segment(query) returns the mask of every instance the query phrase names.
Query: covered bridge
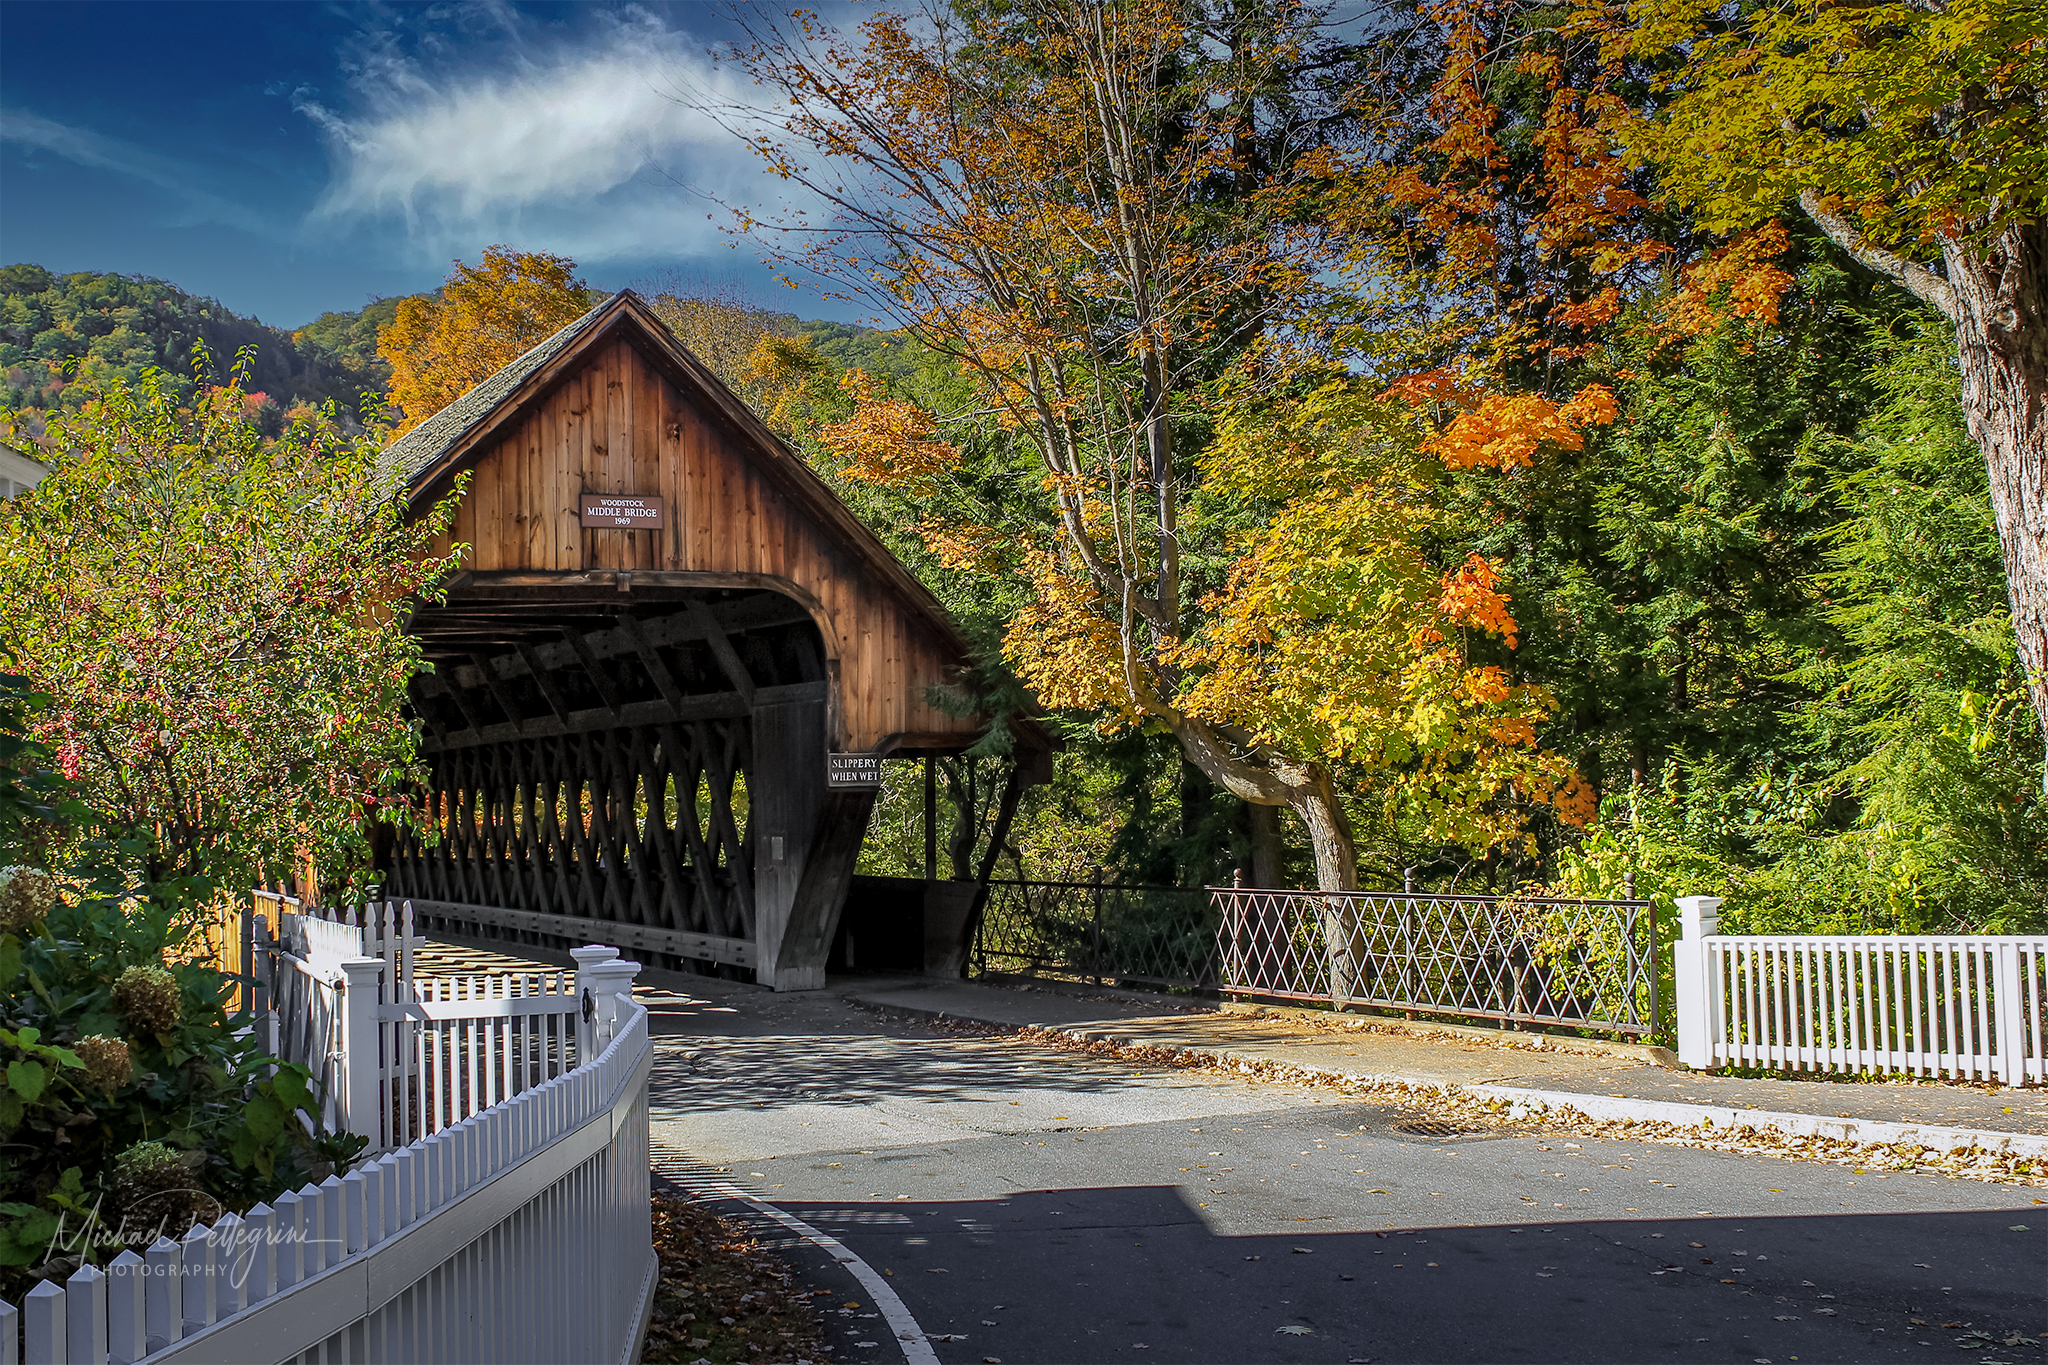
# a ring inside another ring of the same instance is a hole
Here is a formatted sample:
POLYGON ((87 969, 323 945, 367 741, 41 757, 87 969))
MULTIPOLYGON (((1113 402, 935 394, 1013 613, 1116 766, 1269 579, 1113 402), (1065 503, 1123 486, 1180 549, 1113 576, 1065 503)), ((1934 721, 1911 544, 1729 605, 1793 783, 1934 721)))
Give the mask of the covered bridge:
MULTIPOLYGON (((414 685, 437 841, 401 838, 381 853, 386 892, 444 919, 556 941, 594 939, 699 965, 723 964, 782 990, 818 987, 877 791, 880 759, 958 752, 979 737, 986 720, 933 705, 932 691, 956 680, 970 653, 944 609, 808 467, 630 292, 618 293, 392 445, 409 503, 423 511, 468 477, 453 527, 442 542, 472 546, 443 603, 422 605, 410 623, 437 670, 414 685)), ((1021 784, 1038 774, 1048 746, 1031 726, 997 820, 1004 826, 1021 784)))

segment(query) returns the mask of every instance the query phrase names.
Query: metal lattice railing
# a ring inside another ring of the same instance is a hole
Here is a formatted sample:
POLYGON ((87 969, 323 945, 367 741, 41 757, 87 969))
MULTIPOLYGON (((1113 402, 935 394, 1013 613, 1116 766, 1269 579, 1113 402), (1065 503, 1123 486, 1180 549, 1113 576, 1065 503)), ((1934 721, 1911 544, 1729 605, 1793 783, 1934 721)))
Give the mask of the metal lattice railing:
POLYGON ((1220 988, 1227 992, 1396 1008, 1456 1016, 1575 1026, 1635 1035, 1654 1032, 1658 1006, 1655 918, 1649 901, 1579 900, 1397 892, 1338 893, 1217 888, 1211 891, 1217 924, 1220 988))
POLYGON ((990 882, 988 898, 976 938, 974 959, 977 975, 999 972, 1045 973, 1147 984, 1218 989, 1218 913, 1206 891, 1081 881, 997 881, 990 882))

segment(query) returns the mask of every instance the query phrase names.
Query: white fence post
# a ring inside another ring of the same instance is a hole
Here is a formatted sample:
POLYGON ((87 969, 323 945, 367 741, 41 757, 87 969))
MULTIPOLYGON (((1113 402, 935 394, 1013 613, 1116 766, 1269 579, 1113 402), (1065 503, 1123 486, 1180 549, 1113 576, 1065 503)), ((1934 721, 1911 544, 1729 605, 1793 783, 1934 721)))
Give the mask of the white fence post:
POLYGON ((343 999, 341 1107, 342 1121, 348 1131, 368 1138, 373 1148, 379 1142, 384 1087, 379 1045, 379 978, 384 966, 382 959, 364 956, 347 959, 337 964, 345 979, 343 999))
POLYGON ((598 984, 592 973, 595 968, 620 956, 617 948, 601 945, 585 945, 569 949, 570 955, 578 964, 574 987, 577 1003, 577 1064, 581 1065, 592 1059, 597 1053, 595 1018, 598 984))
POLYGON ((73 1273, 65 1281, 66 1335, 66 1359, 73 1365, 105 1365, 108 1354, 107 1314, 108 1310, 107 1283, 105 1273, 88 1263, 73 1273))
POLYGON ((1703 1069, 1714 1065, 1712 1032, 1716 1015, 1708 990, 1709 953, 1703 939, 1718 932, 1718 910, 1723 898, 1707 896, 1679 897, 1676 902, 1680 915, 1680 938, 1673 943, 1674 965, 1674 1009, 1679 1059, 1684 1066, 1703 1069))
POLYGON ((144 1255, 147 1265, 144 1288, 144 1344, 151 1352, 178 1341, 182 1337, 180 1275, 183 1254, 178 1243, 160 1233, 144 1255))
POLYGON ((2006 1086, 2016 1086, 2026 1083, 2024 1014, 2020 967, 2020 950, 2017 942, 1998 942, 1994 948, 1993 981, 1995 1044, 2000 1077, 2006 1086))
POLYGON ((210 1228, 196 1224, 180 1242, 181 1262, 179 1280, 181 1307, 181 1336, 192 1336, 215 1322, 213 1278, 214 1266, 210 1228))
POLYGON ((28 1292, 22 1304, 24 1320, 24 1365, 65 1365, 66 1347, 64 1290, 52 1281, 44 1279, 28 1292))
POLYGON ((131 1249, 124 1249, 108 1265, 108 1336, 109 1358, 113 1365, 133 1365, 149 1352, 146 1337, 145 1292, 148 1264, 131 1249))
POLYGON ((632 984, 642 965, 635 961, 614 958, 591 965, 578 975, 588 981, 593 997, 596 1018, 593 1022, 595 1030, 593 1058, 613 1039, 631 1004, 632 984))

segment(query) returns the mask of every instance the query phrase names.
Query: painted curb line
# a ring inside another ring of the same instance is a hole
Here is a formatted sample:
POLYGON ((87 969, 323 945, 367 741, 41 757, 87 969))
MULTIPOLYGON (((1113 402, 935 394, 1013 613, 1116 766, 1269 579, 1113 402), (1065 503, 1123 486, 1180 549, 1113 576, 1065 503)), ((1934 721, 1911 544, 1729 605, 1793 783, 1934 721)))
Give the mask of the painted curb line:
POLYGON ((691 1160, 679 1149, 658 1140, 650 1143, 654 1169, 671 1183, 702 1198, 711 1198, 742 1204, 817 1247, 853 1277, 867 1291, 895 1339, 907 1365, 941 1365, 926 1333, 890 1283, 868 1263, 831 1235, 796 1217, 762 1196, 710 1175, 688 1170, 682 1164, 691 1160), (661 1162, 668 1157, 667 1169, 661 1162))
POLYGON ((1033 1027, 1081 1042, 1144 1047, 1233 1066, 1285 1068, 1304 1075, 1460 1093, 1476 1097, 1502 1099, 1526 1115, 1569 1108, 1596 1120, 1652 1121, 1733 1133, 1744 1128, 1776 1131, 1791 1136, 1823 1137, 1864 1145, 1913 1144, 1945 1152, 1968 1148, 2040 1159, 2048 1158, 2048 1135, 2041 1135, 1795 1113, 1447 1081, 1420 1077, 1342 1070, 1221 1048, 1192 1047, 1176 1043, 1147 1043, 1120 1030, 1099 1025, 1044 1026, 1016 1025, 957 1013, 849 997, 857 1003, 915 1017, 980 1024, 1001 1028, 1033 1027))

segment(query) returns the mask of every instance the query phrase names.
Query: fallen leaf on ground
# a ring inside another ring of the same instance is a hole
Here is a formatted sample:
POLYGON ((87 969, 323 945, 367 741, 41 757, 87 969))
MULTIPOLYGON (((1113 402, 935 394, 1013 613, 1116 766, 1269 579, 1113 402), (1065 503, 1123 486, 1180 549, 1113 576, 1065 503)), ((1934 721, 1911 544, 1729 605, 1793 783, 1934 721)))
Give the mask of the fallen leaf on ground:
POLYGON ((1284 1334, 1298 1336, 1312 1335, 1312 1329, 1304 1326, 1286 1325, 1275 1329, 1276 1334, 1284 1334))
POLYGON ((649 1365, 694 1365, 695 1359, 734 1360, 749 1356, 748 1345, 765 1337, 779 1339, 788 1359, 829 1359, 818 1301, 797 1291, 791 1270, 780 1258, 759 1246, 754 1232, 743 1222, 715 1214, 708 1207, 686 1199, 657 1195, 651 1201, 652 1234, 661 1269, 643 1359, 649 1365))

